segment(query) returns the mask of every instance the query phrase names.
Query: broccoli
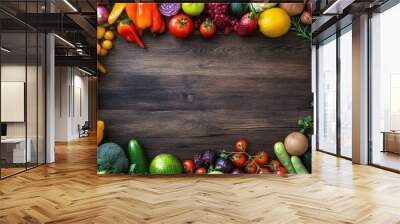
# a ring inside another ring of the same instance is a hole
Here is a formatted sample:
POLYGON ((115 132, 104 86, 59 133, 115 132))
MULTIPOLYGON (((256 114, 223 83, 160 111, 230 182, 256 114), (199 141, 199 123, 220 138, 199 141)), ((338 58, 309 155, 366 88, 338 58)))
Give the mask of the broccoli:
POLYGON ((97 159, 98 169, 97 167, 98 174, 115 173, 124 173, 128 172, 129 166, 129 162, 123 150, 118 144, 112 143, 106 143, 101 145, 100 145, 97 150, 97 159))

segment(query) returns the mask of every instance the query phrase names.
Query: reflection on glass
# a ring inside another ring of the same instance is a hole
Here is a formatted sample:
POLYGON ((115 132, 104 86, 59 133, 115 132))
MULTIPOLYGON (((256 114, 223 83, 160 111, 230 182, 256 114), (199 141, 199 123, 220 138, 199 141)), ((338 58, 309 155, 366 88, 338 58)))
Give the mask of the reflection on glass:
POLYGON ((400 94, 400 66, 398 53, 400 52, 400 34, 397 29, 392 28, 397 27, 400 20, 400 3, 392 8, 380 14, 374 15, 371 20, 372 38, 372 56, 371 93, 371 119, 372 123, 371 127, 372 141, 372 163, 393 169, 400 170, 400 102, 399 98, 400 94))
POLYGON ((340 139, 341 147, 340 145, 341 155, 350 158, 352 157, 352 34, 351 30, 340 36, 340 123, 341 129, 340 133, 341 135, 340 139))
POLYGON ((325 151, 332 153, 336 153, 336 41, 335 37, 332 37, 332 40, 320 45, 318 49, 318 112, 318 149, 325 151))

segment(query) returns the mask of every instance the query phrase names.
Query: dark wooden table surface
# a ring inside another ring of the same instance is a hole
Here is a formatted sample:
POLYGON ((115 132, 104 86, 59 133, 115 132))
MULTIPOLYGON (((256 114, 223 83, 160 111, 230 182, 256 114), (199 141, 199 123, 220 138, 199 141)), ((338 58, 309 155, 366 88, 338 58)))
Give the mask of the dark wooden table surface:
POLYGON ((292 131, 297 130, 297 121, 299 117, 312 114, 312 110, 307 106, 312 98, 311 87, 311 49, 309 43, 297 38, 294 32, 278 39, 268 39, 259 34, 244 38, 234 34, 226 36, 221 34, 210 40, 205 40, 197 34, 186 40, 177 39, 168 34, 155 37, 147 33, 143 38, 146 47, 145 51, 134 44, 125 42, 120 36, 114 42, 114 48, 104 61, 109 73, 99 79, 99 118, 105 121, 105 140, 120 143, 125 149, 130 138, 137 138, 151 157, 162 152, 172 153, 181 158, 191 158, 194 152, 209 149, 223 149, 232 150, 235 140, 239 138, 246 138, 250 144, 250 152, 264 149, 271 152, 273 144, 278 141, 283 141, 284 137, 292 131))

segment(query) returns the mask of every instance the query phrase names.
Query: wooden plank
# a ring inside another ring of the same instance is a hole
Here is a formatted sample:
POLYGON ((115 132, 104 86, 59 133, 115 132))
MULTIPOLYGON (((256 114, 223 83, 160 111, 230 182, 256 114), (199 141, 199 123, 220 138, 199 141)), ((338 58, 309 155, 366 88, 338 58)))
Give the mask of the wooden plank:
POLYGON ((247 38, 242 38, 235 34, 225 36, 221 34, 210 40, 205 40, 197 35, 187 40, 179 40, 168 34, 155 37, 146 34, 143 39, 148 49, 143 50, 119 38, 114 42, 114 48, 104 62, 110 74, 100 77, 99 86, 99 118, 106 121, 105 140, 118 143, 125 147, 130 138, 138 139, 151 157, 161 152, 170 152, 181 158, 191 158, 194 152, 210 149, 232 149, 235 140, 241 137, 249 140, 252 152, 263 149, 271 152, 273 144, 277 141, 282 141, 286 135, 297 128, 297 118, 313 113, 308 107, 308 102, 312 99, 311 88, 310 47, 308 43, 298 39, 295 34, 291 33, 285 37, 277 39, 268 39, 258 34, 247 38))

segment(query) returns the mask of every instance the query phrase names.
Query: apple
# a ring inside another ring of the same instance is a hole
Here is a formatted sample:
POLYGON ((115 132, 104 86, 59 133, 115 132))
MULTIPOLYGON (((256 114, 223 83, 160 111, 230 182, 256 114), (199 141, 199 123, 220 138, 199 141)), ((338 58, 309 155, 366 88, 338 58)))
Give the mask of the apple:
POLYGON ((182 8, 185 13, 186 14, 190 16, 199 16, 203 11, 205 7, 205 3, 182 3, 182 8))

